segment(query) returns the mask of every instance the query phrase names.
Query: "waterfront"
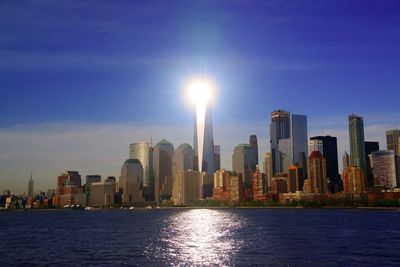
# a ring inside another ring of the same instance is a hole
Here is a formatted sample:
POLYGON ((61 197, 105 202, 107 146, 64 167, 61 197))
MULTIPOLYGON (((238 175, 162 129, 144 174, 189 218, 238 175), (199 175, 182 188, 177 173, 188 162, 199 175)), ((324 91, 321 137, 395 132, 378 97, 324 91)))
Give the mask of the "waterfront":
POLYGON ((170 210, 136 211, 121 210, 99 211, 66 211, 4 212, 0 214, 1 222, 2 253, 0 259, 1 265, 44 265, 49 264, 72 265, 84 264, 99 265, 261 265, 284 266, 340 266, 347 265, 356 266, 399 265, 400 229, 400 211, 335 209, 176 209, 170 210))

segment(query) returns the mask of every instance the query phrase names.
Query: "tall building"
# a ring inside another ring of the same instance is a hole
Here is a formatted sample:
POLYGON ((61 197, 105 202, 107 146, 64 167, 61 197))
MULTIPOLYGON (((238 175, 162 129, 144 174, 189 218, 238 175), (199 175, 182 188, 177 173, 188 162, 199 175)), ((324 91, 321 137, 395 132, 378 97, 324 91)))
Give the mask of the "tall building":
POLYGON ((220 145, 214 145, 214 165, 215 171, 222 169, 221 168, 221 150, 220 145))
POLYGON ((350 165, 350 157, 348 153, 346 152, 348 151, 345 151, 342 157, 343 166, 343 170, 347 169, 350 165))
POLYGON ((308 142, 307 133, 307 117, 303 115, 295 115, 283 110, 278 110, 271 113, 270 136, 272 167, 272 174, 288 172, 287 171, 290 165, 297 165, 301 158, 307 156, 307 146, 308 142))
POLYGON ((374 184, 376 187, 391 188, 397 187, 396 171, 395 156, 394 151, 390 150, 383 150, 377 151, 372 153, 373 172, 374 176, 374 184))
POLYGON ((172 197, 175 205, 189 205, 193 201, 201 199, 200 180, 200 172, 193 170, 185 170, 183 171, 179 171, 174 178, 173 193, 172 197))
POLYGON ((318 139, 312 139, 316 137, 312 137, 308 143, 308 157, 314 151, 319 151, 323 156, 323 141, 318 139))
POLYGON ((253 173, 256 169, 257 164, 256 163, 256 154, 254 149, 255 148, 248 144, 240 144, 235 147, 235 148, 233 152, 232 159, 232 169, 237 173, 242 175, 244 181, 247 186, 250 186, 252 182, 252 175, 253 173))
POLYGON ((119 178, 118 186, 118 190, 121 194, 121 200, 123 204, 143 203, 145 201, 143 189, 143 177, 144 173, 142 163, 137 159, 127 159, 124 163, 121 169, 121 175, 119 178))
POLYGON ((205 121, 203 121, 196 115, 195 125, 194 130, 194 139, 193 143, 194 153, 197 159, 196 165, 195 167, 202 172, 213 174, 215 170, 214 163, 214 146, 213 133, 212 116, 210 108, 207 105, 205 111, 205 121))
POLYGON ((32 179, 32 175, 31 173, 30 178, 28 182, 28 186, 27 195, 29 197, 34 197, 34 180, 32 179))
POLYGON ((366 180, 366 186, 369 187, 374 187, 373 171, 372 166, 371 156, 372 152, 379 151, 379 142, 367 142, 366 140, 365 144, 366 160, 366 172, 365 176, 366 180))
POLYGON ((193 171, 194 160, 193 162, 194 155, 194 151, 190 145, 185 143, 182 143, 174 152, 174 154, 172 160, 173 165, 172 166, 172 173, 174 177, 178 172, 187 170, 192 169, 193 171))
POLYGON ((259 153, 258 149, 258 145, 257 136, 255 135, 251 135, 249 139, 249 143, 254 149, 256 161, 256 165, 257 165, 259 164, 258 151, 259 153))
POLYGON ((365 192, 365 176, 361 169, 356 166, 348 166, 347 168, 343 170, 343 192, 348 193, 360 193, 365 192))
POLYGON ((270 152, 267 152, 265 153, 264 154, 263 166, 264 172, 266 174, 266 178, 268 186, 272 185, 271 184, 271 180, 273 175, 272 174, 272 161, 271 154, 270 152))
POLYGON ((168 189, 172 188, 172 158, 174 153, 174 149, 173 144, 163 138, 154 148, 153 157, 153 168, 155 183, 155 200, 158 204, 162 199, 169 199, 172 194, 168 189))
POLYGON ((144 196, 147 201, 154 201, 154 191, 155 187, 153 169, 152 170, 153 164, 152 162, 153 158, 153 148, 148 145, 150 144, 143 142, 137 143, 130 144, 129 155, 129 159, 135 159, 139 160, 142 165, 144 173, 143 176, 143 181, 141 181, 143 186, 144 196))
POLYGON ((339 172, 338 167, 338 158, 337 139, 336 137, 328 136, 317 136, 309 138, 313 141, 322 141, 322 152, 319 150, 325 159, 326 161, 327 174, 329 186, 329 191, 333 193, 338 192, 341 188, 341 184, 339 172))
POLYGON ((367 173, 366 166, 366 160, 364 132, 364 127, 363 118, 355 115, 351 114, 348 119, 349 119, 349 132, 350 154, 350 161, 352 166, 356 166, 363 171, 364 175, 367 173))
POLYGON ((400 130, 396 129, 392 130, 390 130, 386 131, 387 150, 391 150, 395 151, 396 154, 400 154, 400 130))
POLYGON ((303 189, 304 178, 303 173, 303 169, 298 167, 294 165, 291 165, 288 170, 288 179, 287 184, 288 182, 288 192, 294 193, 297 191, 302 191, 303 189))
POLYGON ((316 151, 312 152, 308 160, 308 179, 311 185, 311 193, 317 193, 324 194, 328 193, 328 184, 326 170, 326 161, 325 159, 319 151, 316 151))
POLYGON ((264 195, 268 192, 268 187, 267 182, 265 178, 265 174, 262 173, 259 169, 258 165, 257 164, 256 170, 253 174, 252 191, 253 199, 256 200, 262 200, 264 199, 264 195))
POLYGON ((87 205, 90 205, 91 191, 91 185, 92 183, 101 182, 101 176, 99 175, 86 175, 85 189, 86 199, 87 205))
POLYGON ((114 184, 111 182, 103 181, 105 182, 93 182, 90 187, 91 187, 90 192, 91 190, 90 206, 107 207, 111 207, 114 203, 114 196, 115 192, 114 188, 114 184))

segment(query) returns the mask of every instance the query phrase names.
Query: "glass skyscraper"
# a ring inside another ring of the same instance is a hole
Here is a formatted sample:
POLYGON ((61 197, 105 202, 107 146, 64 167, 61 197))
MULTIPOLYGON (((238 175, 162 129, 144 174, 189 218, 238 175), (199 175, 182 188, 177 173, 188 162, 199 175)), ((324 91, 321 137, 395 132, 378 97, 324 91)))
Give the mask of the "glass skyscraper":
POLYGON ((281 173, 288 173, 288 168, 292 165, 296 165, 307 156, 308 145, 307 130, 307 117, 303 115, 295 115, 283 110, 278 110, 271 113, 270 136, 272 167, 272 174, 281 173))
POLYGON ((143 186, 144 196, 147 201, 154 201, 154 188, 155 186, 154 181, 154 177, 152 168, 153 164, 153 148, 148 146, 150 144, 143 142, 137 143, 130 144, 129 157, 131 159, 135 159, 139 160, 142 165, 143 169, 143 186))
POLYGON ((198 131, 203 130, 197 128, 199 118, 196 117, 194 131, 194 138, 193 145, 195 156, 197 159, 195 169, 199 170, 202 172, 206 172, 211 174, 215 172, 214 161, 214 145, 213 134, 212 117, 210 108, 207 105, 206 110, 204 128, 204 134, 203 147, 199 147, 198 137, 203 135, 198 131))
POLYGON ((366 174, 366 157, 365 148, 364 127, 363 118, 355 115, 356 114, 350 114, 348 120, 349 118, 349 132, 350 154, 350 161, 352 166, 356 166, 362 170, 365 176, 366 174))
POLYGON ((400 154, 400 130, 396 130, 398 129, 394 130, 388 130, 386 133, 387 146, 387 150, 391 150, 395 151, 396 154, 400 154))

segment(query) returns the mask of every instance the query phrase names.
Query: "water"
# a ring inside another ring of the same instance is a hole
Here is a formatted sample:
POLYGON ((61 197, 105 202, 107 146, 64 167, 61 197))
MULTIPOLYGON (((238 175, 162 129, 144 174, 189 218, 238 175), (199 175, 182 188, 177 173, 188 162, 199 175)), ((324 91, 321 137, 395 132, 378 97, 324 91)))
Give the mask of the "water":
POLYGON ((288 209, 179 209, 175 210, 132 211, 123 210, 107 211, 46 211, 24 212, 1 212, 0 245, 0 266, 13 265, 84 265, 146 265, 150 266, 181 265, 214 265, 321 266, 400 266, 400 211, 360 210, 348 210, 332 209, 322 210, 288 209))

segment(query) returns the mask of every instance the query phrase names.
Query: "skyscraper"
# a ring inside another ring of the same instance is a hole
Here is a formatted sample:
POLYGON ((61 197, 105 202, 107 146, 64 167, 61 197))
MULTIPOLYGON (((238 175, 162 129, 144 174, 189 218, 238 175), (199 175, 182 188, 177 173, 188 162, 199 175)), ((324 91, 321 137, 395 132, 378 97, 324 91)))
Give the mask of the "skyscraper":
POLYGON ((391 150, 395 151, 396 154, 400 154, 400 130, 396 129, 394 130, 390 130, 386 131, 387 149, 387 150, 391 150))
POLYGON ((322 155, 323 153, 323 142, 322 140, 318 140, 312 139, 316 137, 312 137, 308 143, 308 157, 314 151, 319 151, 322 155))
POLYGON ((119 177, 118 190, 122 196, 122 203, 139 203, 144 202, 143 191, 142 192, 143 184, 143 167, 141 163, 138 159, 127 159, 124 163, 121 169, 121 176, 119 177))
POLYGON ((252 174, 256 169, 257 164, 256 163, 256 154, 254 149, 255 148, 248 144, 240 144, 235 147, 235 148, 233 152, 232 159, 232 168, 237 174, 241 173, 244 181, 247 186, 251 185, 252 181, 252 174))
POLYGON ((214 165, 215 171, 222 169, 221 168, 221 150, 220 145, 214 145, 214 165))
POLYGON ((301 158, 307 156, 307 146, 308 142, 307 133, 307 117, 303 115, 295 115, 283 110, 278 110, 271 113, 270 136, 272 167, 272 174, 281 173, 286 173, 290 165, 297 165, 301 158))
POLYGON ((373 170, 374 178, 374 185, 378 187, 393 188, 397 186, 396 171, 395 153, 391 150, 383 150, 377 151, 372 153, 373 170))
POLYGON ((372 168, 371 155, 372 152, 379 151, 379 142, 367 142, 366 140, 365 144, 366 162, 366 175, 365 173, 366 185, 368 187, 373 187, 374 185, 373 172, 372 168))
POLYGON ((346 193, 361 193, 365 191, 365 176, 364 174, 358 167, 354 166, 348 166, 347 168, 343 170, 343 191, 346 193))
POLYGON ((322 144, 322 152, 320 151, 324 158, 325 158, 326 162, 327 175, 329 183, 329 187, 330 192, 338 192, 341 186, 339 173, 338 166, 338 158, 337 139, 336 137, 328 136, 316 136, 309 139, 312 141, 320 141, 322 144))
POLYGON ((319 151, 313 151, 310 156, 308 160, 308 180, 310 181, 311 185, 311 192, 314 193, 319 193, 324 194, 328 193, 328 187, 326 169, 326 161, 325 159, 319 151))
POLYGON ((33 197, 34 195, 34 180, 32 179, 32 175, 31 173, 30 178, 28 184, 27 196, 29 197, 33 197))
POLYGON ((249 139, 249 143, 254 149, 256 156, 256 165, 260 164, 259 163, 258 152, 258 145, 257 136, 255 135, 251 135, 249 139))
POLYGON ((343 169, 343 170, 347 169, 350 165, 350 157, 348 153, 346 152, 348 151, 345 151, 342 157, 343 169))
POLYGON ((202 172, 206 172, 212 174, 213 174, 215 170, 214 163, 214 146, 213 135, 212 116, 210 108, 207 105, 205 111, 206 112, 205 116, 204 127, 197 127, 202 124, 199 118, 196 116, 194 131, 194 135, 193 146, 195 155, 197 159, 197 163, 195 167, 202 172))
MULTIPOLYGON (((162 188, 172 188, 172 159, 174 152, 174 148, 172 143, 164 139, 157 143, 154 149, 153 156, 153 168, 155 183, 155 201, 158 203, 160 200, 162 188)), ((168 196, 162 196, 166 198, 168 196)), ((170 193, 168 192, 162 192, 165 193, 170 193)))
POLYGON ((363 118, 355 115, 351 114, 348 119, 349 119, 349 132, 350 154, 350 160, 352 166, 356 166, 363 171, 364 175, 367 173, 366 168, 366 160, 364 132, 364 127, 363 118))
POLYGON ((270 152, 267 152, 265 153, 264 154, 263 166, 264 172, 266 174, 266 178, 268 186, 270 187, 271 183, 272 176, 272 163, 271 154, 270 152))
POLYGON ((144 173, 143 174, 143 182, 142 180, 144 195, 146 201, 154 201, 154 186, 155 188, 154 180, 154 176, 152 166, 153 166, 152 162, 153 158, 153 148, 148 145, 150 144, 143 142, 137 143, 130 144, 129 157, 131 159, 135 159, 139 160, 142 165, 144 173))

